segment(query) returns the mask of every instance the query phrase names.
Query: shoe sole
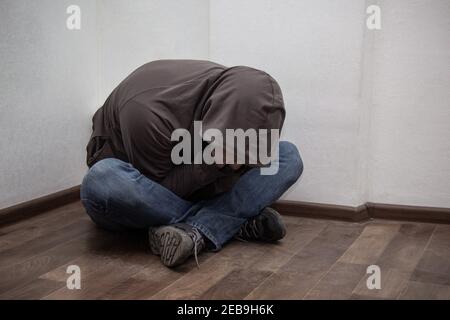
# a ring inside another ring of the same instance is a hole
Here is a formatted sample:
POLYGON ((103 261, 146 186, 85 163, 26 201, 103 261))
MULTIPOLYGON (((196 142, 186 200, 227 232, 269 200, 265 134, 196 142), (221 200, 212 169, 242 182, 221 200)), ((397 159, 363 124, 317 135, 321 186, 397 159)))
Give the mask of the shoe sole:
POLYGON ((173 227, 167 226, 168 227, 152 228, 149 231, 149 238, 150 248, 153 254, 161 256, 161 262, 166 266, 172 268, 177 266, 183 263, 189 256, 189 254, 183 254, 182 245, 184 241, 190 241, 189 237, 181 233, 179 229, 173 227))

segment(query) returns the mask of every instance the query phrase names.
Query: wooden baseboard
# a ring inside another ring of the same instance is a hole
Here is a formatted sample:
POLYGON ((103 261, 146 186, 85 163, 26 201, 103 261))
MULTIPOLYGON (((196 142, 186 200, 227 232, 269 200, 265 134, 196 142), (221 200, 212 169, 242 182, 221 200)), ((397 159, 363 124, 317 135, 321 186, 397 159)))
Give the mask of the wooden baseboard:
POLYGON ((279 201, 273 206, 281 213, 287 215, 312 218, 331 219, 356 222, 360 222, 375 218, 379 219, 409 221, 433 223, 450 224, 450 208, 442 208, 415 206, 397 205, 388 204, 368 203, 357 207, 333 205, 314 203, 291 201, 279 201))
POLYGON ((0 226, 17 222, 37 215, 56 208, 80 200, 80 185, 72 188, 65 190, 39 198, 7 208, 0 210, 0 226))
MULTIPOLYGON (((425 222, 450 224, 450 208, 438 208, 414 206, 396 205, 369 203, 356 207, 315 203, 294 201, 280 201, 272 206, 282 214, 287 215, 320 219, 330 219, 354 222, 361 222, 372 218, 394 220, 425 222)), ((72 188, 37 199, 8 208, 0 210, 0 226, 17 222, 72 202, 79 201, 80 185, 72 188)))
POLYGON ((367 208, 364 205, 357 207, 325 204, 293 201, 279 201, 273 205, 274 209, 285 215, 297 216, 314 218, 329 219, 334 219, 348 221, 357 222, 369 219, 367 208))
POLYGON ((434 223, 450 224, 450 208, 425 207, 419 206, 396 205, 372 203, 367 203, 366 206, 370 217, 380 219, 396 220, 415 221, 434 223))

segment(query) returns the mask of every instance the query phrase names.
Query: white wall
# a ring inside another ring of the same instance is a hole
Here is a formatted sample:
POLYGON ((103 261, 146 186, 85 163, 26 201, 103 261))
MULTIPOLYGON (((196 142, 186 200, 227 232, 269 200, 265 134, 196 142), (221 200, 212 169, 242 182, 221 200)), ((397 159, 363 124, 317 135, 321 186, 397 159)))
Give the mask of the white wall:
POLYGON ((145 63, 160 59, 208 59, 209 9, 209 0, 185 0, 181 1, 171 0, 98 0, 99 24, 99 32, 98 36, 100 45, 99 57, 100 65, 100 103, 102 104, 112 90, 127 76, 135 69, 145 63))
POLYGON ((415 0, 386 0, 381 2, 383 17, 382 31, 375 33, 373 57, 373 96, 371 108, 371 127, 369 163, 369 200, 375 202, 446 207, 450 207, 450 1, 446 0, 419 1, 415 0))
POLYGON ((210 59, 228 65, 249 65, 266 70, 280 82, 284 92, 288 114, 284 137, 299 144, 305 163, 305 171, 301 181, 287 195, 286 199, 349 205, 358 205, 366 201, 450 207, 450 59, 450 2, 446 0, 346 0, 295 0, 132 0, 76 0, 82 9, 82 31, 69 32, 65 26, 65 9, 73 1, 59 0, 1 0, 0 5, 0 170, 0 209, 79 184, 85 172, 85 146, 90 134, 90 118, 112 89, 135 68, 148 61, 164 58, 210 59), (382 31, 369 31, 365 28, 366 6, 377 2, 382 8, 382 31))
POLYGON ((135 68, 144 63, 161 58, 185 58, 208 59, 208 0, 185 0, 181 2, 173 0, 136 0, 132 2, 123 0, 76 0, 82 11, 82 28, 78 31, 67 31, 66 26, 66 8, 76 2, 63 0, 1 0, 0 5, 0 120, 0 209, 75 186, 80 184, 86 171, 85 160, 85 148, 91 132, 91 117, 114 87, 135 68))
POLYGON ((1 0, 0 5, 0 148, 1 152, 0 165, 0 209, 74 186, 80 183, 80 178, 85 171, 85 155, 83 151, 88 138, 90 125, 87 121, 91 107, 96 101, 97 90, 96 41, 95 33, 96 23, 96 9, 95 2, 88 0, 77 0, 78 4, 84 9, 82 30, 70 33, 66 28, 66 8, 73 1, 53 0, 1 0))
POLYGON ((285 1, 267 0, 211 0, 210 51, 211 59, 230 65, 248 65, 263 69, 273 75, 278 81, 283 89, 287 112, 287 120, 284 133, 284 138, 295 142, 300 148, 305 164, 305 170, 301 182, 287 195, 287 199, 350 205, 358 205, 362 202, 360 188, 359 157, 361 105, 360 88, 362 70, 361 66, 365 21, 365 2, 360 0, 346 0, 344 6, 341 0, 289 0, 285 1))
POLYGON ((311 1, 303 0, 284 1, 268 0, 211 0, 210 49, 211 59, 230 65, 251 65, 268 71, 279 81, 284 92, 288 115, 284 138, 295 142, 300 148, 305 162, 305 171, 301 182, 292 189, 285 199, 349 205, 358 205, 367 201, 399 204, 450 207, 450 2, 446 0, 354 0, 350 1, 326 0, 311 1), (370 31, 366 29, 366 8, 372 4, 379 4, 382 14, 382 30, 370 31))

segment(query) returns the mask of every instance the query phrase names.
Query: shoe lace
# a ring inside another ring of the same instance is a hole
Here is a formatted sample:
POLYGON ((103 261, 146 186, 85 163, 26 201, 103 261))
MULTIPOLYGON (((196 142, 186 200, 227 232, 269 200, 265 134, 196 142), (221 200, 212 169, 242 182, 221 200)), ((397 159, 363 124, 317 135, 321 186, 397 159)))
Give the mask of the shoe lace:
POLYGON ((194 229, 193 231, 189 233, 189 235, 191 238, 194 244, 194 249, 193 247, 195 260, 196 262, 197 268, 200 268, 198 257, 198 254, 201 249, 202 249, 203 245, 203 239, 202 235, 197 231, 199 230, 194 229))
POLYGON ((245 222, 245 223, 241 228, 235 238, 241 241, 246 242, 246 239, 256 239, 260 238, 261 232, 261 231, 257 224, 256 219, 255 219, 245 222))

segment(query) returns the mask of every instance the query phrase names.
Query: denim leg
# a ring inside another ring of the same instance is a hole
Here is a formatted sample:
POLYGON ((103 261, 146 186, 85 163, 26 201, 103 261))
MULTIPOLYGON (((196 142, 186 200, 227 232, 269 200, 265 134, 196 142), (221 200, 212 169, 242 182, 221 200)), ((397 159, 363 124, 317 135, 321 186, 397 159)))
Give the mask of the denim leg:
POLYGON ((238 232, 240 228, 247 220, 260 214, 263 209, 272 204, 282 196, 299 178, 303 171, 303 163, 297 148, 292 143, 286 142, 280 142, 279 151, 279 169, 276 175, 261 175, 260 169, 256 168, 251 170, 241 177, 232 190, 214 199, 200 202, 194 205, 189 211, 186 222, 191 225, 199 229, 214 245, 216 250, 220 250, 222 246, 232 238, 238 232))
POLYGON ((96 224, 103 228, 111 230, 134 229, 142 229, 155 226, 174 224, 184 220, 192 203, 184 200, 159 184, 147 178, 130 164, 117 159, 105 159, 95 164, 88 172, 83 181, 81 188, 81 200, 88 214, 96 224))

